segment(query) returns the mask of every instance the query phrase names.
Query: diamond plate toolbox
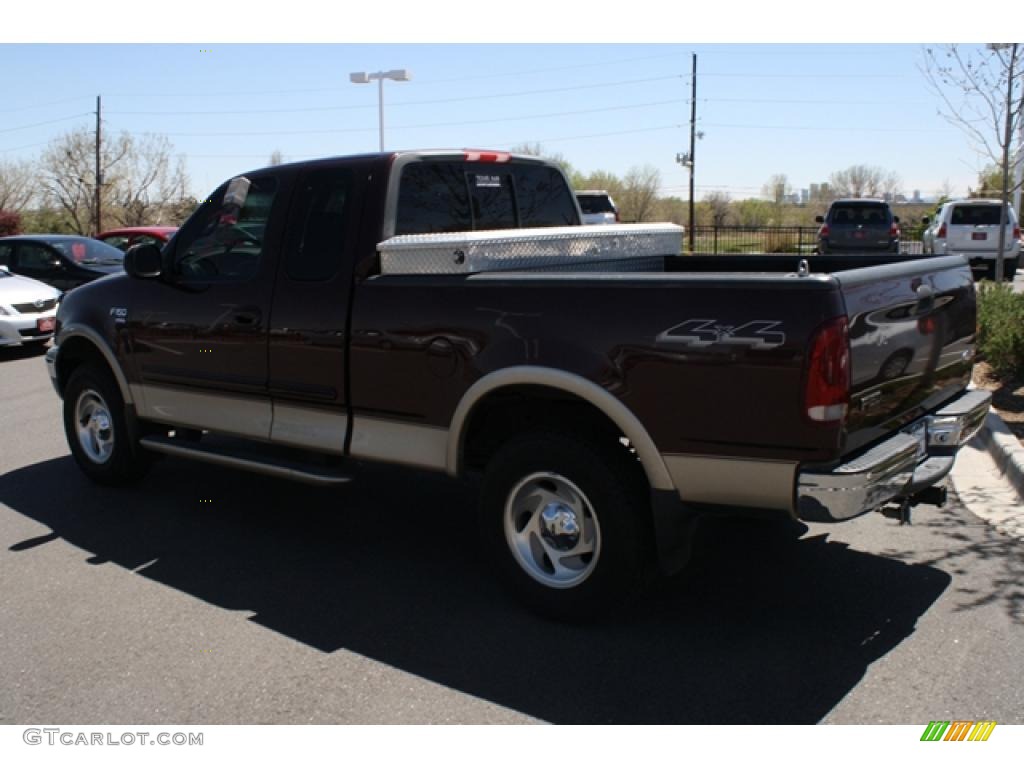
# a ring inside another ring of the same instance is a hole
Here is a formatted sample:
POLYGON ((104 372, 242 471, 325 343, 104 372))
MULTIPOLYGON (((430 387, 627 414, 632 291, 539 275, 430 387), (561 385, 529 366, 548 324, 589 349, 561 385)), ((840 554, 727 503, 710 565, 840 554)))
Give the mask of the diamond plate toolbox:
POLYGON ((492 271, 536 270, 549 271, 641 271, 661 268, 663 256, 680 254, 684 228, 673 224, 623 224, 502 230, 394 236, 378 244, 382 274, 468 274, 492 271))

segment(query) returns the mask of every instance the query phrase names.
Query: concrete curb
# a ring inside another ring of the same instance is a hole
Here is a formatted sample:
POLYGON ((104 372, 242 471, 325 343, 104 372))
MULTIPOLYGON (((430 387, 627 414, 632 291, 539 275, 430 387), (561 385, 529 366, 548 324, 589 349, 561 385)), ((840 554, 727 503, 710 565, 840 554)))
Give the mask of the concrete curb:
POLYGON ((977 437, 995 462, 1000 472, 1014 488, 1019 496, 1024 497, 1024 447, 1018 439, 1009 429, 1004 421, 994 410, 990 410, 984 424, 977 437))

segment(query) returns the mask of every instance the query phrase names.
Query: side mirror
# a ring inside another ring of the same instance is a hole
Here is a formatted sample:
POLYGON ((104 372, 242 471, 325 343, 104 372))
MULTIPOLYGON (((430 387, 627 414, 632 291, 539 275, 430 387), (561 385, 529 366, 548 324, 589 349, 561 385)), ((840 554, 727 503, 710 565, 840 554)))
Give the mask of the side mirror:
POLYGON ((893 216, 893 221, 898 224, 899 222, 900 224, 900 218, 897 216, 893 216))
POLYGON ((815 222, 821 224, 825 222, 824 216, 818 214, 815 218, 815 222))
POLYGON ((931 218, 928 216, 923 216, 921 220, 924 225, 929 225, 931 222, 931 218))
POLYGON ((134 278, 155 278, 160 276, 162 272, 162 259, 160 249, 152 244, 139 244, 129 248, 125 254, 123 263, 126 274, 134 278))

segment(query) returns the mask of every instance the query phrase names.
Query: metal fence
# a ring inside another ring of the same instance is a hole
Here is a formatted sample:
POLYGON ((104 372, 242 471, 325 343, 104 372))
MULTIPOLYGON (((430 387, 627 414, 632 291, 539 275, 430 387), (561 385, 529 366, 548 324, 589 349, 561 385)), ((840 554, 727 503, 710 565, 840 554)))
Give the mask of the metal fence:
MULTIPOLYGON (((818 226, 729 226, 699 225, 694 228, 694 252, 711 254, 750 253, 783 253, 808 254, 813 253, 817 245, 818 226)), ((908 253, 921 253, 921 227, 901 228, 901 251, 908 253)), ((689 232, 684 238, 684 250, 690 251, 689 232)))

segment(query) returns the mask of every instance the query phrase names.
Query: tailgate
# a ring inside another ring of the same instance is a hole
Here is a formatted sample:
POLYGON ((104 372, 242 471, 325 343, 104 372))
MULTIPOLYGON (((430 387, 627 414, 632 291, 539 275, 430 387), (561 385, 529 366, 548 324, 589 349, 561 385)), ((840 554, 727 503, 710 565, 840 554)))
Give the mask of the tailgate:
MULTIPOLYGON (((994 252, 998 249, 999 225, 1001 205, 989 203, 965 203, 956 205, 951 212, 951 220, 948 227, 947 244, 947 252, 994 252)), ((1013 234, 1013 222, 1008 220, 1006 226, 1006 243, 1010 244, 1013 234)))
POLYGON ((890 434, 954 396, 968 385, 974 357, 976 310, 975 290, 970 270, 962 257, 954 256, 845 271, 833 275, 840 282, 849 320, 852 380, 850 409, 845 429, 843 454, 850 453, 890 434))

